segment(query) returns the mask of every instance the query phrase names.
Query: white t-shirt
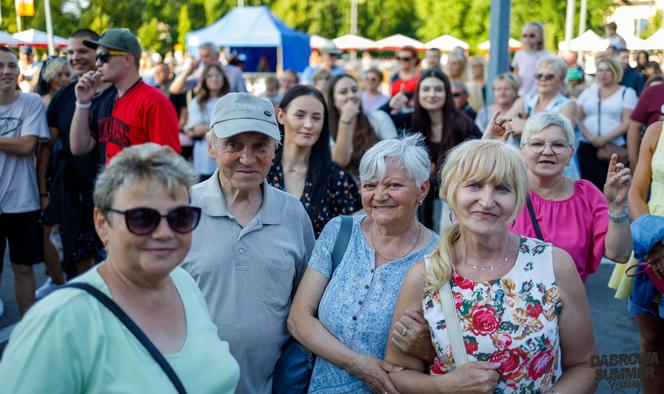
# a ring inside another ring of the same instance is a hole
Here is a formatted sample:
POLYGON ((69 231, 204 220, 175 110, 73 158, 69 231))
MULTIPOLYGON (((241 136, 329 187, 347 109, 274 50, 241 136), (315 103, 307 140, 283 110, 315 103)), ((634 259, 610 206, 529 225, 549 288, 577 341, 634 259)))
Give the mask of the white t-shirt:
MULTIPOLYGON (((582 107, 585 115, 582 121, 589 133, 594 136, 607 135, 622 124, 622 118, 624 109, 634 109, 637 102, 637 97, 635 91, 631 88, 622 86, 610 96, 602 100, 601 105, 601 121, 599 124, 602 130, 598 130, 598 84, 593 84, 582 92, 577 100, 577 104, 582 107)), ((620 136, 612 140, 612 144, 625 145, 624 137, 620 136)), ((585 142, 590 142, 582 135, 581 140, 585 142)))
POLYGON ((520 97, 525 97, 536 93, 535 76, 537 62, 542 58, 551 54, 544 50, 533 52, 526 52, 525 50, 521 50, 515 53, 512 63, 512 66, 518 68, 518 75, 520 82, 520 87, 518 93, 520 97))
MULTIPOLYGON (((39 209, 39 194, 35 168, 32 152, 25 155, 13 155, 0 150, 0 212, 9 213, 18 213, 34 211, 39 209)), ((19 93, 17 99, 9 105, 0 105, 0 138, 17 138, 25 136, 34 135, 41 141, 51 138, 47 124, 45 108, 41 99, 36 93, 19 93)))
MULTIPOLYGON (((193 148, 193 164, 195 172, 199 175, 211 175, 217 168, 216 162, 208 155, 208 143, 206 138, 195 140, 193 148)), ((188 129, 200 124, 204 124, 209 125, 210 121, 210 117, 213 112, 215 104, 218 98, 209 98, 205 104, 205 108, 201 109, 197 99, 193 99, 190 103, 188 109, 188 122, 186 128, 188 129)))

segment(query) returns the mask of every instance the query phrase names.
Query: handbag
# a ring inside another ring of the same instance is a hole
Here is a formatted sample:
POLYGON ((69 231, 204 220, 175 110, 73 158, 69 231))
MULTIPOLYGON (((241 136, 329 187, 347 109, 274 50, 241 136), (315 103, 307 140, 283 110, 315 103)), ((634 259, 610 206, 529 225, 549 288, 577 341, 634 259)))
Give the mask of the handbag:
MULTIPOLYGON (((628 152, 625 147, 608 142, 608 143, 601 147, 597 149, 596 155, 598 159, 602 161, 609 162, 612 155, 615 154, 618 156, 618 161, 628 166, 629 159, 628 158, 628 152)), ((598 87, 598 115, 597 119, 598 127, 598 136, 601 136, 601 100, 600 91, 598 87)), ((626 93, 626 89, 624 86, 622 89, 622 99, 624 102, 625 91, 626 93)))
POLYGON ((464 341, 463 339, 461 327, 456 310, 454 299, 451 292, 450 282, 446 281, 440 289, 440 301, 445 317, 447 332, 456 368, 458 368, 468 363, 469 361, 464 341))
POLYGON ((112 312, 127 328, 146 349, 153 358, 162 369, 174 386, 179 394, 186 394, 185 388, 177 375, 168 362, 156 347, 137 325, 120 307, 116 302, 95 287, 89 284, 81 282, 74 282, 61 286, 58 290, 66 288, 76 288, 84 291, 91 295, 112 312))
MULTIPOLYGON (((315 362, 315 356, 296 340, 291 337, 284 347, 281 355, 275 367, 273 375, 273 383, 272 392, 275 394, 302 394, 307 393, 310 380, 315 362)), ((341 223, 333 249, 331 256, 332 262, 332 271, 330 279, 341 261, 346 251, 350 238, 352 230, 353 220, 352 216, 341 216, 341 223)))

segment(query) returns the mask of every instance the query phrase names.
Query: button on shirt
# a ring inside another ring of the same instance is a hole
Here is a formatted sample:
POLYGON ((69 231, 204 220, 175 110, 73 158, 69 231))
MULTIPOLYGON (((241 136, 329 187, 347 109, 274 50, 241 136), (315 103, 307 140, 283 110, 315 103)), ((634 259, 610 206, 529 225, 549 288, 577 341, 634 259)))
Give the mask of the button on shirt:
POLYGON ((242 228, 227 209, 216 171, 210 179, 194 186, 191 191, 192 205, 202 207, 201 222, 194 232, 190 251, 182 265, 195 279, 205 298, 213 321, 217 325, 220 338, 229 342, 231 352, 240 365, 240 380, 237 393, 261 393, 270 394, 272 389, 272 374, 282 347, 289 337, 286 326, 286 320, 294 291, 305 269, 314 244, 314 236, 310 220, 301 203, 295 198, 264 183, 262 207, 253 219, 242 228))
MULTIPOLYGON (((431 240, 424 246, 405 257, 375 268, 375 252, 368 244, 361 230, 361 224, 367 215, 353 217, 354 221, 350 240, 345 255, 332 276, 331 254, 340 226, 340 218, 332 219, 322 232, 313 251, 309 266, 330 280, 320 302, 318 311, 319 319, 326 329, 347 347, 355 352, 383 359, 393 312, 402 283, 411 266, 433 251, 438 242, 438 236, 429 231, 431 240)), ((309 388, 309 393, 371 393, 367 385, 353 374, 321 358, 317 358, 309 388)))

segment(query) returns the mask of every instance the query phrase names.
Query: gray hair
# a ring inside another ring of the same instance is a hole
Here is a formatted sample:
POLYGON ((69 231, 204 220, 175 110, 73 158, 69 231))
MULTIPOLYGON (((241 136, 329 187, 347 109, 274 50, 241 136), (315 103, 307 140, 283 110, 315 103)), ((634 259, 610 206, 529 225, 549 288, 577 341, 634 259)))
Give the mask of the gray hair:
POLYGON ((66 58, 56 57, 47 62, 43 72, 43 79, 48 83, 57 77, 58 72, 63 71, 68 71, 72 77, 74 75, 74 71, 69 63, 66 58))
POLYGON ((468 94, 468 90, 467 85, 462 81, 458 80, 455 80, 451 81, 451 86, 452 88, 456 88, 463 91, 464 93, 468 94))
POLYGON ((198 49, 205 48, 209 50, 213 53, 218 53, 219 51, 218 46, 211 42, 205 42, 200 45, 199 45, 198 49))
POLYGON ((567 66, 564 60, 559 57, 551 55, 549 55, 542 58, 537 62, 536 67, 536 71, 540 70, 541 67, 552 67, 557 75, 561 83, 566 76, 567 74, 567 66))
POLYGON ((575 146, 575 136, 572 124, 565 116, 552 112, 540 112, 529 118, 526 122, 522 134, 520 144, 522 148, 527 143, 530 138, 550 126, 556 126, 560 127, 565 135, 568 142, 571 146, 575 146))
POLYGON ((171 148, 153 143, 147 143, 128 147, 124 149, 110 161, 110 163, 97 178, 94 191, 94 203, 96 207, 105 213, 111 208, 117 192, 122 186, 142 180, 154 180, 162 182, 170 193, 178 186, 183 186, 188 189, 197 181, 196 175, 190 164, 171 148))
POLYGON ((402 136, 396 139, 389 139, 381 141, 368 150, 362 157, 359 167, 359 173, 361 182, 376 180, 381 181, 386 177, 387 171, 387 161, 394 160, 398 166, 406 170, 409 177, 414 180, 418 188, 429 178, 430 168, 430 160, 424 142, 424 137, 419 133, 407 136, 402 136))

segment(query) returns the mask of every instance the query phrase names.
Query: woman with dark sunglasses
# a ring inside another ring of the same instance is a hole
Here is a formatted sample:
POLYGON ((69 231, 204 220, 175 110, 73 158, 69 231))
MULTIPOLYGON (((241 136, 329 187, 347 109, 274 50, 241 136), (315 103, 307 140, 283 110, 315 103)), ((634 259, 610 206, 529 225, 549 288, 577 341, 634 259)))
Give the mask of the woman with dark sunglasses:
POLYGON ((394 111, 402 111, 404 107, 412 109, 414 104, 413 99, 417 85, 420 79, 417 68, 420 61, 416 48, 409 46, 405 46, 396 52, 396 58, 398 66, 398 72, 392 76, 390 88, 390 94, 392 98, 389 104, 390 108, 394 111))
POLYGON ((381 107, 389 102, 389 97, 385 96, 380 90, 383 79, 382 73, 378 68, 372 67, 365 72, 363 88, 361 94, 362 107, 365 114, 367 114, 380 109, 381 107))
POLYGON ((48 392, 71 393, 112 392, 172 392, 177 379, 187 392, 233 393, 239 377, 239 367, 229 351, 228 344, 218 338, 216 326, 211 321, 206 304, 195 282, 179 265, 189 251, 193 231, 200 217, 200 208, 190 206, 189 188, 197 179, 188 163, 170 148, 148 143, 127 148, 115 156, 97 180, 94 193, 94 220, 96 229, 106 249, 107 257, 100 265, 75 279, 73 283, 90 285, 113 300, 138 327, 157 350, 157 356, 151 355, 133 333, 104 305, 84 290, 66 287, 52 293, 32 308, 14 330, 0 366, 0 392, 48 392), (159 352, 177 377, 169 377, 156 361, 159 352), (24 379, 28 375, 40 376, 34 379, 24 379))
POLYGON ((511 64, 514 69, 514 73, 519 77, 520 83, 519 96, 526 96, 535 93, 535 80, 536 66, 539 60, 551 54, 544 49, 544 29, 542 24, 538 22, 529 22, 524 25, 521 34, 521 41, 523 48, 516 52, 511 64))
POLYGON ((544 112, 552 112, 561 114, 571 121, 573 128, 576 120, 576 105, 574 101, 567 97, 561 92, 567 73, 567 66, 562 58, 554 56, 548 56, 541 59, 537 62, 535 75, 536 83, 536 94, 518 98, 506 116, 513 119, 510 124, 514 133, 515 141, 517 145, 520 140, 520 136, 527 119, 537 113, 544 112))

